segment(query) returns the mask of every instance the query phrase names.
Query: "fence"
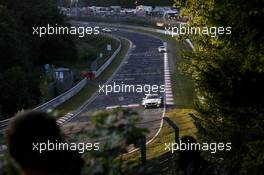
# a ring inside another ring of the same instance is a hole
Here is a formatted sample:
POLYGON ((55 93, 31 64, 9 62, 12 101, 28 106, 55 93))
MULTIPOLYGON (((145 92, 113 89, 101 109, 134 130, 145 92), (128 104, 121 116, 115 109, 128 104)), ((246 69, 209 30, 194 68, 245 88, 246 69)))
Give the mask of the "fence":
MULTIPOLYGON (((140 152, 140 160, 141 164, 161 173, 169 169, 172 169, 173 165, 173 161, 172 156, 174 155, 169 152, 169 151, 165 149, 165 144, 174 143, 178 143, 179 141, 179 129, 175 123, 167 117, 163 117, 164 123, 162 127, 162 130, 152 143, 151 143, 147 145, 146 141, 147 139, 142 137, 141 141, 140 152), (149 159, 147 162, 147 158, 149 159), (158 157, 156 156, 159 155, 158 157)), ((149 129, 152 130, 156 130, 157 128, 158 127, 153 127, 149 129)))
POLYGON ((112 35, 107 35, 110 36, 115 39, 119 42, 119 45, 117 49, 107 61, 96 71, 95 76, 96 78, 100 76, 105 69, 110 65, 120 51, 121 49, 121 43, 120 39, 112 35))
MULTIPOLYGON (((33 109, 33 111, 45 111, 49 109, 55 108, 69 99, 75 95, 86 85, 87 81, 87 79, 85 78, 75 86, 66 92, 51 100, 33 109)), ((0 131, 4 130, 8 125, 8 123, 14 118, 9 118, 11 119, 8 119, 0 121, 0 131)))
MULTIPOLYGON (((52 109, 57 107, 71 98, 75 95, 86 85, 88 80, 85 78, 81 81, 75 86, 69 90, 55 98, 33 109, 33 111, 47 111, 48 109, 52 109)), ((114 36, 110 35, 107 35, 115 39, 119 42, 119 45, 117 49, 112 55, 96 72, 96 77, 99 77, 103 72, 111 63, 119 52, 120 52, 121 48, 121 43, 120 39, 114 36)), ((4 130, 8 125, 8 123, 14 118, 9 118, 11 119, 8 119, 0 121, 0 132, 4 130)))
MULTIPOLYGON (((211 172, 221 172, 221 167, 218 165, 207 161, 203 156, 201 147, 196 147, 198 143, 195 138, 191 132, 186 132, 184 131, 191 128, 182 125, 186 122, 177 122, 182 130, 181 134, 177 125, 170 118, 164 117, 162 129, 158 136, 152 142, 148 144, 146 142, 149 138, 144 137, 144 138, 139 139, 140 144, 139 148, 137 152, 133 153, 134 160, 140 163, 139 166, 151 172, 151 174, 164 174, 168 175, 183 174, 189 175, 196 174, 214 174, 211 172), (179 140, 181 135, 181 141, 179 140)), ((149 130, 156 130, 159 128, 152 123, 158 122, 154 120, 147 123, 153 127, 148 127, 149 130)), ((192 118, 196 118, 192 112, 187 114, 192 118)), ((139 167, 136 168, 139 169, 139 167)))
MULTIPOLYGON (((44 110, 55 108, 63 103, 78 93, 87 83, 87 79, 86 78, 84 79, 74 87, 68 91, 62 94, 48 102, 32 110, 42 111, 46 111, 44 110)), ((119 52, 120 52, 121 48, 121 41, 116 37, 109 35, 110 36, 115 39, 119 42, 119 46, 118 48, 112 55, 96 72, 96 77, 99 77, 104 70, 108 67, 119 52)))
POLYGON ((75 95, 86 85, 87 81, 86 77, 85 79, 84 79, 75 86, 66 92, 51 100, 33 109, 35 111, 46 111, 46 110, 51 108, 55 108, 69 99, 75 95))

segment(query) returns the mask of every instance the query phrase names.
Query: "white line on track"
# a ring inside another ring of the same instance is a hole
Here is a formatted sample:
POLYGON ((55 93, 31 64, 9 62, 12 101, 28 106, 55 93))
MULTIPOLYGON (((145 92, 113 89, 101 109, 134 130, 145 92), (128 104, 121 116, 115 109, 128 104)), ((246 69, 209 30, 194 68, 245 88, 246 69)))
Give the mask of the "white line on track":
POLYGON ((117 76, 126 76, 133 75, 131 76, 136 75, 140 75, 138 76, 147 75, 161 75, 161 73, 152 72, 154 73, 148 72, 150 73, 133 73, 121 74, 117 74, 117 76))
POLYGON ((107 109, 114 109, 119 107, 121 106, 117 105, 115 106, 109 106, 105 108, 107 109))
POLYGON ((165 95, 166 99, 165 97, 166 103, 168 105, 173 105, 174 103, 174 101, 173 96, 171 83, 170 72, 169 68, 168 55, 167 53, 164 53, 164 73, 165 89, 165 95))
POLYGON ((114 109, 119 107, 128 108, 140 107, 140 104, 130 104, 126 105, 121 105, 109 106, 105 108, 107 109, 114 109))
POLYGON ((63 123, 71 118, 74 114, 70 113, 68 113, 63 117, 59 118, 56 122, 59 124, 63 124, 63 123))

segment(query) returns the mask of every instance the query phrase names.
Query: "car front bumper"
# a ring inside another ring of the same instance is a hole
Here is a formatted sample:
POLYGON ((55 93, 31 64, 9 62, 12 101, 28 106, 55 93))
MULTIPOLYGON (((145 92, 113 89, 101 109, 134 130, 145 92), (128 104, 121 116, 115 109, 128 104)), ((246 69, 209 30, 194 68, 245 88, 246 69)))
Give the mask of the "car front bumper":
POLYGON ((141 104, 145 107, 157 106, 158 107, 162 105, 159 103, 144 103, 146 104, 141 104))

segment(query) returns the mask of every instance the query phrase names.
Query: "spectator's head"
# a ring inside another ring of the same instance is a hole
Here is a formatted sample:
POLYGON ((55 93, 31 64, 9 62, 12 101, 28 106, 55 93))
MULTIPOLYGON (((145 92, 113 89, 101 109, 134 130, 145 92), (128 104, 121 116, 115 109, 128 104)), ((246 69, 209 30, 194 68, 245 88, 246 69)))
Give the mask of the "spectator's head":
MULTIPOLYGON (((185 149, 187 150, 181 150, 179 153, 179 157, 180 161, 179 166, 180 169, 186 169, 191 162, 200 161, 200 150, 191 150, 185 149)), ((181 139, 181 143, 183 143, 187 145, 196 144, 197 142, 195 138, 191 136, 183 136, 181 139)))
MULTIPOLYGON (((199 150, 192 149, 190 150, 181 151, 184 155, 185 153, 185 157, 191 159, 197 159, 195 158, 200 157, 200 155, 201 151, 199 150)), ((197 141, 194 137, 190 136, 184 136, 181 138, 181 142, 187 144, 187 145, 196 144, 197 142, 197 141)))
POLYGON ((57 143, 62 142, 62 138, 59 127, 58 127, 54 118, 49 116, 45 113, 39 112, 24 112, 16 115, 14 119, 7 129, 8 149, 10 154, 20 167, 22 171, 26 174, 63 174, 67 175, 76 174, 80 174, 80 170, 83 164, 83 163, 80 157, 76 152, 68 151, 60 151, 56 150, 50 151, 46 150, 41 153, 33 146, 39 144, 43 143, 49 143, 47 142, 57 143))

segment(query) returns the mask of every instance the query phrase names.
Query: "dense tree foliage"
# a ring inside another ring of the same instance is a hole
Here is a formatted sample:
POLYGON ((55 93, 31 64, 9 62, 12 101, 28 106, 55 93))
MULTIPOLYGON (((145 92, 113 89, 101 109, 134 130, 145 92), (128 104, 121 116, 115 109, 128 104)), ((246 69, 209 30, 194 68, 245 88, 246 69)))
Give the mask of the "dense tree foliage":
POLYGON ((204 27, 202 26, 214 27, 232 27, 232 35, 220 35, 213 38, 206 35, 194 35, 190 36, 194 42, 196 47, 195 53, 187 53, 185 57, 188 69, 187 69, 193 76, 196 90, 200 100, 196 103, 199 114, 196 119, 196 123, 199 131, 198 135, 201 141, 208 142, 232 142, 232 149, 229 153, 221 151, 216 154, 209 154, 208 157, 213 160, 224 166, 228 174, 262 174, 264 166, 263 158, 264 154, 263 146, 264 144, 264 86, 263 82, 264 78, 264 42, 263 29, 264 24, 263 1, 256 0, 250 1, 232 1, 226 0, 222 1, 204 0, 199 1, 193 0, 181 0, 176 4, 184 8, 183 14, 191 16, 189 26, 204 27))
POLYGON ((136 162, 127 160, 123 160, 122 155, 128 152, 128 148, 131 148, 131 144, 138 145, 141 138, 147 133, 147 130, 142 128, 138 128, 135 126, 137 122, 139 122, 138 114, 131 110, 127 110, 118 108, 111 111, 100 111, 91 116, 92 120, 91 124, 88 128, 82 129, 82 131, 74 135, 72 139, 68 139, 71 143, 72 141, 81 143, 89 137, 88 141, 89 140, 93 140, 93 143, 99 143, 100 150, 86 151, 83 156, 85 161, 85 165, 83 170, 83 174, 96 175, 124 175, 122 174, 132 175, 136 174, 141 175, 146 175, 150 174, 142 167, 138 167, 136 162))
POLYGON ((52 63, 58 60, 66 60, 76 57, 76 50, 73 44, 72 39, 68 36, 56 35, 40 37, 33 35, 33 27, 38 27, 57 24, 60 25, 66 25, 63 17, 60 13, 56 6, 55 1, 50 0, 46 1, 37 0, 16 0, 12 1, 4 0, 0 0, 0 13, 1 17, 0 22, 0 50, 1 54, 0 65, 0 92, 0 107, 1 105, 3 115, 7 117, 13 115, 15 112, 24 108, 29 108, 38 104, 40 97, 40 76, 42 71, 41 68, 44 63, 52 63))

